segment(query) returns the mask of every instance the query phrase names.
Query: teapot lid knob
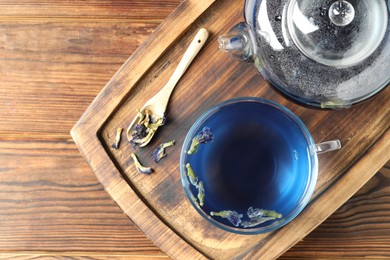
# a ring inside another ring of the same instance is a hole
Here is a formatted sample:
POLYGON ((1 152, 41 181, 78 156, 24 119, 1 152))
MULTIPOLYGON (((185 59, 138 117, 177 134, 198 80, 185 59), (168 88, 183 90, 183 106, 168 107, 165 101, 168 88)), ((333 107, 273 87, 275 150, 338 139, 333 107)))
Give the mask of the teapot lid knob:
POLYGON ((380 45, 385 36, 388 24, 388 14, 387 5, 384 0, 366 0, 362 1, 344 0, 320 1, 304 0, 290 0, 287 9, 287 27, 290 35, 295 45, 304 55, 321 64, 337 68, 344 68, 354 66, 360 64, 367 58, 373 54, 380 45))
POLYGON ((335 2, 330 6, 328 14, 330 19, 332 23, 338 26, 346 26, 350 24, 354 19, 355 15, 355 11, 353 5, 347 1, 343 0, 340 0, 335 2))

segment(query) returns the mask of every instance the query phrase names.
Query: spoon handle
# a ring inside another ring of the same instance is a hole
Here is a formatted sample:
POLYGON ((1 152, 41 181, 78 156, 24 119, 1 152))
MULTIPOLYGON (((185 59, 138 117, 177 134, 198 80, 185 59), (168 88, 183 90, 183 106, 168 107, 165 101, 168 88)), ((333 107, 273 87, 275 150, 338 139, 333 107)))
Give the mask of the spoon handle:
POLYGON ((177 83, 186 71, 189 66, 198 53, 201 49, 205 43, 209 35, 208 31, 202 27, 196 35, 187 49, 177 67, 169 80, 166 84, 160 91, 161 96, 158 95, 161 101, 163 100, 166 101, 165 106, 168 102, 170 95, 177 83))
MULTIPOLYGON (((171 77, 161 90, 145 103, 143 107, 139 110, 143 114, 145 109, 149 109, 152 114, 161 118, 163 118, 171 94, 174 88, 193 60, 205 43, 207 39, 209 34, 207 30, 203 28, 201 28, 196 35, 189 46, 171 77)), ((135 117, 128 127, 126 132, 128 140, 131 141, 132 139, 132 130, 133 126, 138 119, 138 117, 135 117)), ((147 145, 149 141, 142 144, 141 146, 147 145)))

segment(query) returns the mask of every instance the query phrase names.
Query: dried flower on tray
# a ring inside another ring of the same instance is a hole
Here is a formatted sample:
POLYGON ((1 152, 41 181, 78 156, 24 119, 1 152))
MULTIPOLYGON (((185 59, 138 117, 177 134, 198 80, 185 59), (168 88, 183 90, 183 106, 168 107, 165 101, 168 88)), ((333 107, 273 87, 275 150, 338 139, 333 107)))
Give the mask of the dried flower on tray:
POLYGON ((153 160, 157 163, 164 157, 166 156, 165 149, 166 148, 174 145, 175 144, 175 140, 172 140, 172 141, 160 144, 157 148, 152 151, 151 156, 153 160))
POLYGON ((197 152, 199 144, 205 144, 212 141, 214 137, 213 138, 213 133, 212 133, 210 128, 206 127, 204 127, 202 131, 196 136, 192 139, 192 142, 190 148, 187 153, 188 154, 193 154, 197 152))
POLYGON ((117 128, 116 134, 115 141, 112 145, 112 148, 117 149, 119 148, 120 140, 121 140, 121 136, 123 129, 124 128, 117 128))
POLYGON ((139 161, 137 157, 133 152, 131 155, 131 156, 134 162, 136 168, 139 173, 147 174, 151 174, 153 171, 153 169, 152 168, 143 166, 139 161))
POLYGON ((238 226, 242 222, 241 217, 242 219, 243 215, 238 213, 238 212, 230 210, 223 210, 225 211, 215 212, 211 211, 210 214, 212 216, 217 216, 228 219, 233 225, 238 226))

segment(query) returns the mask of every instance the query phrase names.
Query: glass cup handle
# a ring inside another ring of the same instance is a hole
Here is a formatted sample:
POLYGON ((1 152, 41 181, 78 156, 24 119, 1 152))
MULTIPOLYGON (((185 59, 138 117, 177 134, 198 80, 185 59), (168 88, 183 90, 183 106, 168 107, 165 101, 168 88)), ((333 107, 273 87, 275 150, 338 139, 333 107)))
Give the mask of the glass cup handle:
POLYGON ((333 140, 331 141, 324 142, 317 144, 315 144, 316 152, 318 154, 326 153, 327 152, 337 150, 341 148, 342 147, 341 144, 340 140, 333 140))

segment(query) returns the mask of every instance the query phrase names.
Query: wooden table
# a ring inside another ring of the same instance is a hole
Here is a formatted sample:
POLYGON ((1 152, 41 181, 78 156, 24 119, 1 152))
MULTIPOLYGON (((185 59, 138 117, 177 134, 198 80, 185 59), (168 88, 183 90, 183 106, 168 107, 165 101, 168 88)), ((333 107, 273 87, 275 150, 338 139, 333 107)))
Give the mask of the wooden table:
MULTIPOLYGON (((81 155, 70 137, 69 131, 94 98, 123 63, 158 25, 170 13, 180 4, 180 0, 143 1, 113 0, 67 1, 41 0, 2 0, 0 4, 0 100, 0 216, 0 257, 20 259, 44 256, 90 257, 94 259, 134 259, 169 258, 161 251, 134 225, 106 193, 81 155)), ((306 258, 355 257, 390 258, 390 163, 388 163, 353 197, 318 228, 283 255, 285 259, 299 257, 306 258)))

